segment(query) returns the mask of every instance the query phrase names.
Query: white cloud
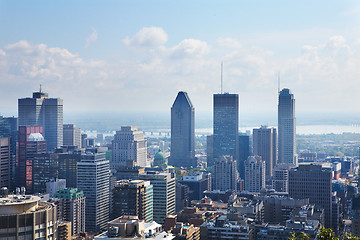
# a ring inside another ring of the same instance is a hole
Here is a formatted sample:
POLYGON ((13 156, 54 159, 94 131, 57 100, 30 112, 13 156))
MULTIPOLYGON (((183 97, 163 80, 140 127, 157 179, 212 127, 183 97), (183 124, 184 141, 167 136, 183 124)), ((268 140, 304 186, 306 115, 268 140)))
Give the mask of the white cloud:
POLYGON ((92 28, 92 32, 86 39, 85 48, 87 48, 92 44, 97 41, 98 37, 98 34, 95 28, 92 28))
POLYGON ((210 48, 206 42, 195 39, 184 39, 177 45, 169 49, 168 48, 168 53, 171 58, 176 58, 176 59, 180 58, 193 57, 201 57, 205 55, 210 52, 210 48))
POLYGON ((168 39, 168 35, 167 34, 162 28, 158 27, 144 27, 137 33, 132 37, 127 37, 122 40, 125 45, 137 47, 137 46, 146 47, 160 46, 166 43, 168 39))

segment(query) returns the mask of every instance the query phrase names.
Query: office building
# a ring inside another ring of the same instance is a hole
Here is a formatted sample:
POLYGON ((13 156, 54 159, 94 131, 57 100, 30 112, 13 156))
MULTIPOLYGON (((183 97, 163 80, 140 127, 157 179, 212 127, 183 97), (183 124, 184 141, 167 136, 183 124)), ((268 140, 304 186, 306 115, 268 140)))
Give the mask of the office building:
POLYGON ((77 148, 81 148, 81 129, 76 127, 76 125, 74 124, 64 124, 63 127, 63 146, 76 146, 77 148))
POLYGON ((273 178, 272 182, 273 188, 276 192, 288 192, 289 171, 291 169, 291 165, 285 164, 279 164, 274 168, 273 173, 273 178))
POLYGON ((18 129, 17 118, 13 117, 6 117, 0 116, 0 137, 5 137, 9 138, 10 144, 10 161, 9 165, 10 181, 8 188, 14 190, 14 189, 16 185, 16 152, 17 148, 16 146, 18 139, 18 129))
POLYGON ((178 167, 197 167, 197 162, 195 156, 195 109, 193 106, 187 93, 180 91, 177 96, 171 108, 171 152, 169 162, 170 165, 178 167))
POLYGON ((167 215, 171 214, 175 214, 175 173, 162 173, 148 172, 147 174, 143 174, 138 177, 142 180, 149 181, 153 187, 153 219, 157 222, 162 224, 167 215))
POLYGON ((325 211, 325 227, 329 228, 332 227, 332 175, 331 168, 326 168, 320 165, 308 164, 302 164, 295 168, 290 169, 289 174, 289 197, 300 199, 308 198, 310 203, 315 204, 319 208, 323 208, 325 211))
POLYGON ((35 154, 47 153, 47 143, 42 135, 43 131, 43 126, 19 126, 19 138, 18 136, 19 142, 18 160, 17 173, 17 187, 25 187, 31 192, 33 189, 33 161, 35 154))
POLYGON ((257 129, 253 129, 253 154, 261 157, 262 161, 264 161, 266 166, 266 182, 271 182, 271 179, 273 175, 273 169, 276 165, 277 161, 277 132, 275 128, 269 128, 266 126, 261 126, 261 128, 257 129))
POLYGON ((33 158, 33 164, 32 168, 33 172, 33 192, 36 193, 46 193, 47 187, 46 189, 46 184, 51 181, 51 179, 57 178, 58 176, 58 154, 56 153, 38 153, 40 154, 35 154, 33 158))
POLYGON ((216 161, 214 166, 213 167, 213 185, 212 183, 213 190, 218 190, 222 191, 231 190, 236 190, 237 188, 237 178, 238 174, 236 168, 237 164, 235 160, 233 160, 232 156, 220 156, 216 161))
POLYGON ((57 193, 59 190, 67 188, 66 187, 66 179, 56 179, 52 178, 54 179, 50 179, 50 181, 46 183, 46 193, 49 194, 49 197, 52 198, 54 197, 55 193, 57 193))
POLYGON ((249 157, 251 152, 250 149, 250 136, 244 133, 239 133, 239 138, 238 136, 239 142, 239 159, 237 167, 238 173, 239 171, 239 176, 241 179, 245 179, 245 162, 248 158, 249 157))
POLYGON ((178 182, 189 187, 189 199, 190 201, 195 200, 201 200, 203 197, 203 192, 206 191, 211 191, 211 174, 209 173, 200 172, 196 172, 191 174, 183 176, 182 180, 178 182))
POLYGON ((175 193, 176 199, 176 213, 177 213, 190 205, 189 193, 190 191, 189 187, 180 183, 177 180, 176 185, 176 195, 175 193))
POLYGON ((136 180, 121 180, 116 182, 112 192, 113 197, 112 201, 113 205, 113 210, 112 219, 125 215, 137 216, 141 220, 145 220, 145 222, 153 222, 153 187, 150 183, 150 181, 136 180))
POLYGON ((263 189, 265 188, 266 165, 265 161, 262 160, 260 156, 250 156, 245 162, 245 191, 246 191, 254 193, 258 193, 263 189))
POLYGON ((126 166, 126 161, 135 161, 135 165, 138 166, 145 167, 150 166, 149 162, 147 158, 147 141, 144 137, 143 132, 138 130, 135 126, 123 126, 120 131, 117 131, 112 142, 112 161, 110 162, 111 170, 115 171, 121 166, 126 166))
POLYGON ((56 208, 54 203, 42 202, 40 196, 25 195, 24 190, 21 194, 15 195, 7 195, 7 189, 2 189, 2 196, 0 196, 0 239, 8 240, 15 239, 57 239, 57 229, 56 208))
POLYGON ((78 235, 81 233, 85 232, 85 213, 86 199, 84 195, 83 191, 80 191, 76 188, 65 188, 67 189, 62 189, 57 192, 54 196, 58 202, 58 210, 61 214, 61 221, 67 221, 71 222, 71 235, 78 235))
POLYGON ((41 92, 41 88, 39 92, 34 92, 32 98, 26 98, 18 99, 18 122, 19 126, 43 126, 43 135, 47 142, 47 149, 52 152, 54 149, 63 145, 63 100, 59 98, 48 98, 48 93, 41 92))
POLYGON ((77 163, 77 188, 84 193, 86 200, 85 216, 86 220, 86 225, 85 227, 87 232, 98 232, 106 228, 106 224, 109 219, 109 176, 109 162, 105 158, 105 153, 95 153, 93 154, 85 154, 81 155, 81 161, 77 163))
POLYGON ((295 106, 295 100, 294 96, 289 89, 283 88, 279 94, 278 113, 278 163, 286 164, 297 165, 296 150, 296 129, 295 106))
POLYGON ((215 160, 222 156, 232 156, 234 160, 238 160, 239 148, 238 140, 239 104, 239 94, 230 94, 227 93, 223 94, 213 94, 213 132, 214 130, 213 139, 213 156, 215 160))
POLYGON ((11 166, 11 148, 10 137, 1 137, 0 135, 0 187, 5 187, 10 188, 11 166))
POLYGON ((71 152, 63 153, 59 154, 58 162, 59 166, 59 173, 58 177, 61 179, 65 179, 67 184, 66 184, 68 188, 76 188, 77 186, 77 163, 81 161, 81 151, 75 151, 71 152))

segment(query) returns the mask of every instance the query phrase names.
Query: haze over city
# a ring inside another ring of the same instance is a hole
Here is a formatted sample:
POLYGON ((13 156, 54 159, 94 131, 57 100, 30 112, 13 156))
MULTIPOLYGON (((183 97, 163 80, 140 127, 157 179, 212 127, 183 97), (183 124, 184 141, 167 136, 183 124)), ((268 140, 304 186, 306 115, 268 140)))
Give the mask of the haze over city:
POLYGON ((290 87, 296 96, 299 122, 305 114, 318 120, 322 113, 328 113, 327 119, 339 118, 339 113, 347 113, 354 119, 360 115, 355 103, 359 102, 358 85, 360 51, 360 4, 356 1, 270 1, 247 2, 243 1, 212 2, 204 1, 179 1, 175 2, 159 1, 94 1, 58 2, 0 1, 0 106, 2 114, 16 115, 17 98, 28 96, 42 84, 43 88, 50 96, 63 98, 65 116, 81 112, 102 111, 114 112, 141 111, 167 113, 177 92, 183 90, 188 92, 198 113, 211 117, 212 94, 220 91, 220 65, 223 60, 224 92, 240 93, 240 121, 258 116, 266 123, 276 122, 278 79, 280 75, 281 87, 290 87))

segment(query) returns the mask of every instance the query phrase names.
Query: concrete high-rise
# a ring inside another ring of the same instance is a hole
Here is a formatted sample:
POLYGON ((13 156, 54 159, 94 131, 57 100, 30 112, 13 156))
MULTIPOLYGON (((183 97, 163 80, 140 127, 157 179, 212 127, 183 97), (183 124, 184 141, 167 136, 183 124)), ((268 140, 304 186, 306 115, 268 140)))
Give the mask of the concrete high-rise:
POLYGON ((237 169, 237 165, 236 160, 233 160, 232 156, 220 156, 216 161, 214 166, 213 167, 213 190, 218 190, 222 191, 231 190, 236 190, 237 188, 237 175, 238 177, 237 169))
POLYGON ((80 191, 76 188, 67 188, 65 189, 61 189, 53 196, 58 199, 59 204, 58 205, 58 210, 61 214, 61 221, 70 221, 72 227, 71 231, 71 235, 77 235, 81 233, 85 232, 85 211, 86 199, 83 192, 84 191, 80 191))
POLYGON ((239 108, 239 94, 232 94, 226 93, 224 94, 213 94, 213 132, 214 130, 213 139, 213 155, 214 159, 218 159, 221 156, 232 156, 234 160, 238 160, 239 152, 238 136, 239 108))
POLYGON ((26 98, 18 99, 18 122, 19 126, 43 126, 44 132, 44 137, 47 142, 47 149, 52 152, 56 147, 61 147, 63 143, 63 100, 59 98, 48 98, 48 94, 40 91, 38 92, 34 92, 32 98, 26 98))
POLYGON ((297 165, 296 150, 296 129, 295 106, 295 100, 294 96, 288 88, 283 88, 279 94, 278 111, 278 163, 286 164, 297 165))
POLYGON ((139 219, 144 220, 150 224, 153 220, 153 187, 150 183, 150 181, 136 180, 121 180, 116 182, 112 194, 113 210, 112 219, 125 215, 138 216, 139 219))
POLYGON ((0 187, 5 187, 10 188, 10 180, 11 172, 10 173, 11 166, 10 168, 11 160, 11 148, 10 137, 1 137, 0 135, 0 187))
POLYGON ((112 142, 112 160, 110 163, 111 170, 115 171, 122 166, 126 166, 127 161, 134 161, 136 166, 146 167, 150 166, 149 162, 147 158, 147 141, 144 137, 143 132, 138 130, 135 126, 122 126, 120 131, 117 131, 112 142))
POLYGON ((81 148, 81 132, 80 128, 77 128, 75 124, 64 124, 63 127, 63 146, 76 146, 79 148, 81 148))
POLYGON ((164 223, 165 218, 170 214, 175 214, 175 174, 171 173, 162 173, 148 172, 147 174, 143 174, 138 177, 142 180, 149 181, 153 187, 153 219, 158 223, 164 223))
POLYGON ((265 173, 266 165, 265 161, 262 160, 260 156, 250 156, 245 162, 245 190, 251 192, 255 193, 259 193, 264 187, 265 189, 265 173))
POLYGON ((289 197, 299 199, 303 199, 308 198, 310 203, 315 204, 319 208, 323 208, 325 212, 325 227, 329 228, 332 227, 332 173, 331 168, 325 168, 321 165, 306 164, 302 164, 295 168, 290 169, 289 174, 289 197))
POLYGON ((84 193, 86 200, 85 216, 86 220, 85 228, 87 232, 98 232, 101 230, 106 229, 106 225, 109 220, 109 183, 109 161, 105 159, 105 153, 95 153, 93 154, 85 154, 81 155, 81 161, 77 163, 77 188, 84 193))
POLYGON ((277 132, 275 128, 269 128, 266 126, 261 126, 261 128, 257 129, 253 129, 253 154, 256 156, 260 156, 263 162, 264 160, 266 167, 266 180, 267 182, 271 182, 271 178, 273 175, 273 169, 276 165, 277 159, 277 132))
POLYGON ((195 110, 193 106, 187 93, 180 91, 177 96, 171 108, 171 153, 169 161, 170 165, 178 167, 197 167, 197 162, 195 156, 195 110))

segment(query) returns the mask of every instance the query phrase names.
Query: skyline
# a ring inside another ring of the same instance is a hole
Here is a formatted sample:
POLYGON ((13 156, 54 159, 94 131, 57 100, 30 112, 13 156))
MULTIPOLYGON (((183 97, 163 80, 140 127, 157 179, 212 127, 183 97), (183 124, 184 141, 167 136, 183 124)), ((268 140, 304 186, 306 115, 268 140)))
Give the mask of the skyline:
POLYGON ((157 1, 150 3, 145 1, 125 2, 108 1, 88 3, 84 1, 49 3, 44 1, 34 4, 24 1, 0 1, 0 30, 2 34, 0 41, 0 112, 5 115, 16 115, 17 98, 28 97, 42 85, 51 98, 64 98, 64 112, 109 111, 158 111, 169 112, 174 96, 179 91, 188 91, 197 112, 211 112, 213 94, 220 92, 221 61, 224 61, 224 92, 240 94, 240 120, 245 115, 276 113, 278 84, 278 73, 280 72, 281 88, 290 88, 297 97, 297 112, 310 113, 317 112, 360 113, 354 106, 360 99, 357 81, 360 71, 357 67, 360 62, 360 13, 360 3, 353 1, 325 1, 293 3, 282 1, 270 2, 262 1, 255 3, 230 1, 225 4, 213 2, 173 2, 157 1))

